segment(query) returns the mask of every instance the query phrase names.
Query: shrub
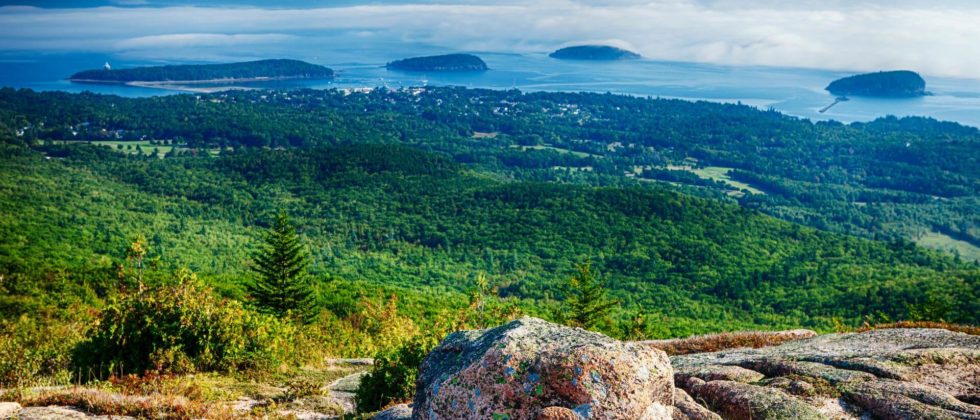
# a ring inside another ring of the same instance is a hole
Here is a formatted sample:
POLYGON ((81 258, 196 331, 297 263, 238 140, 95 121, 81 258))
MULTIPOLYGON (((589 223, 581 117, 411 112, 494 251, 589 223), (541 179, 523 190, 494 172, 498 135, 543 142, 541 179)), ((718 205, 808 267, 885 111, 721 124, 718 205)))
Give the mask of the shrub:
POLYGON ((85 328, 81 325, 53 322, 46 323, 23 315, 13 322, 0 321, 0 387, 16 387, 50 385, 64 385, 71 382, 71 367, 70 358, 72 348, 82 339, 85 328))
POLYGON ((355 401, 358 411, 362 413, 373 412, 392 404, 410 401, 414 395, 416 378, 423 359, 434 346, 436 342, 432 339, 416 338, 405 343, 393 351, 383 351, 376 354, 374 367, 361 381, 355 395, 355 401))
POLYGON ((294 345, 295 329, 291 323, 245 309, 239 302, 217 297, 212 290, 202 285, 193 274, 184 270, 177 273, 171 283, 149 288, 142 293, 126 294, 105 308, 100 321, 91 339, 80 344, 76 350, 76 362, 80 368, 88 369, 100 377, 112 374, 141 373, 149 371, 172 373, 185 373, 197 371, 265 370, 295 361, 294 345))
POLYGON ((313 323, 302 328, 302 339, 309 344, 308 356, 314 356, 318 352, 320 357, 361 357, 397 348, 421 332, 412 319, 399 313, 398 298, 392 294, 386 301, 380 302, 368 298, 363 299, 352 309, 352 313, 342 319, 330 311, 323 311, 313 323))

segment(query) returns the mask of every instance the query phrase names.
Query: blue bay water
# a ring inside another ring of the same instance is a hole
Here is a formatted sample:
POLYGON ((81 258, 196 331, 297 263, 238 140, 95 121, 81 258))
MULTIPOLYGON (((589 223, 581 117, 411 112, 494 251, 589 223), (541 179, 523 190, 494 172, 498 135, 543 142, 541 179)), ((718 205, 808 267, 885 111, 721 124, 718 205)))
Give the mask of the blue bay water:
MULTIPOLYGON (((852 73, 819 70, 763 67, 737 67, 706 64, 643 60, 616 62, 579 62, 550 59, 545 53, 521 54, 478 53, 490 65, 491 71, 475 73, 409 73, 385 70, 384 62, 398 58, 432 52, 423 50, 416 54, 379 48, 372 50, 346 51, 302 59, 330 67, 337 71, 337 77, 330 81, 295 81, 257 84, 252 87, 293 88, 407 87, 423 85, 455 85, 476 88, 508 89, 515 88, 525 91, 586 91, 723 102, 739 102, 764 109, 771 107, 786 114, 816 120, 832 119, 844 122, 867 121, 884 116, 926 116, 980 127, 980 80, 926 77, 931 96, 909 99, 884 99, 856 98, 837 104, 825 113, 818 111, 833 102, 834 97, 822 89, 831 81, 852 73)), ((57 90, 72 92, 88 91, 132 97, 175 94, 179 91, 111 85, 75 84, 64 79, 78 70, 98 68, 107 60, 116 68, 174 63, 128 59, 104 54, 21 54, 0 55, 0 85, 44 91, 57 90)))

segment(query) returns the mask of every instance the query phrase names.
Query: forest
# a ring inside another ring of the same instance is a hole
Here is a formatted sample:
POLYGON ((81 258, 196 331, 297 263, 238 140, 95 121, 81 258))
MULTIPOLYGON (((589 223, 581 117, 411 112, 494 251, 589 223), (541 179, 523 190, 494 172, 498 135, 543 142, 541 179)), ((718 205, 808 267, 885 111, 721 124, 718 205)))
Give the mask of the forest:
POLYGON ((950 251, 967 260, 980 260, 980 237, 978 207, 980 131, 975 128, 923 118, 884 118, 866 123, 812 122, 742 105, 650 99, 625 96, 581 93, 530 93, 452 88, 430 88, 346 94, 343 90, 226 93, 133 99, 87 94, 44 93, 0 89, 0 128, 24 140, 121 141, 154 140, 185 148, 292 147, 354 143, 401 144, 444 155, 471 168, 521 180, 608 186, 616 185, 669 187, 688 194, 731 201, 783 219, 820 229, 875 239, 919 241, 932 236, 963 245, 950 251), (722 173, 721 177, 705 177, 707 168, 722 173))
MULTIPOLYGON (((830 330, 836 321, 857 324, 868 319, 893 320, 923 317, 976 324, 976 266, 902 241, 869 241, 793 225, 740 206, 649 187, 597 187, 507 180, 470 170, 446 158, 397 145, 332 146, 282 150, 244 149, 215 156, 204 153, 163 158, 127 154, 88 145, 53 145, 29 149, 11 146, 3 168, 3 270, 9 278, 7 288, 42 283, 53 275, 81 287, 93 271, 108 270, 130 239, 145 234, 152 257, 164 266, 191 269, 228 297, 242 298, 244 269, 259 232, 281 208, 296 219, 313 255, 312 272, 326 282, 336 279, 441 293, 465 293, 480 272, 496 284, 500 297, 518 299, 526 312, 544 315, 562 298, 559 283, 580 263, 588 262, 607 279, 611 294, 623 302, 624 321, 632 311, 671 321, 651 323, 650 336, 669 336, 732 329, 802 326, 830 330)), ((33 312, 11 291, 1 309, 9 318, 33 312)), ((98 296, 98 289, 80 296, 98 296)))

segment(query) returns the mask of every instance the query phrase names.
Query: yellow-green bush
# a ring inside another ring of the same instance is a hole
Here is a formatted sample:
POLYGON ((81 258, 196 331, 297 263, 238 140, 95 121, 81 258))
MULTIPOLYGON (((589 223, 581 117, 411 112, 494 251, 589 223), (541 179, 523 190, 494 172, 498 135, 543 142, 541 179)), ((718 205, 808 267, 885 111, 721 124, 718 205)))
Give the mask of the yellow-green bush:
MULTIPOLYGON (((323 311, 315 322, 305 327, 302 334, 304 339, 311 344, 311 351, 320 350, 323 357, 361 357, 397 348, 405 342, 420 333, 420 329, 412 319, 399 313, 396 295, 391 295, 386 302, 381 303, 368 299, 361 300, 347 317, 341 318, 329 311, 323 311)), ((313 356, 307 353, 307 357, 313 356)))
POLYGON ((291 323, 247 309, 239 302, 218 297, 188 272, 179 272, 170 283, 127 294, 111 303, 103 310, 101 320, 88 341, 81 343, 77 349, 75 362, 80 368, 96 370, 96 376, 153 371, 176 373, 200 371, 264 370, 296 362, 295 342, 297 331, 291 323))
POLYGON ((47 385, 61 385, 69 383, 72 377, 70 358, 72 348, 82 339, 85 328, 80 324, 53 322, 44 322, 24 315, 11 322, 0 320, 0 387, 13 387, 47 385))

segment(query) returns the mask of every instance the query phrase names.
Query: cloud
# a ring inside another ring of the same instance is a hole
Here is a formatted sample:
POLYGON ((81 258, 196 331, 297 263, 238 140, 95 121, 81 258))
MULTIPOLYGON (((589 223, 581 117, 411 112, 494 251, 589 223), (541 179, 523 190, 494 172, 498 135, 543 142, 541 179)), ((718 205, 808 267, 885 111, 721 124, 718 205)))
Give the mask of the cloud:
POLYGON ((200 33, 181 33, 177 34, 151 35, 124 39, 115 45, 116 49, 125 50, 152 48, 182 48, 228 46, 266 44, 273 44, 298 40, 300 37, 284 34, 222 34, 200 33))
POLYGON ((408 50, 422 47, 448 50, 542 52, 575 43, 599 41, 633 49, 652 59, 706 62, 731 65, 765 65, 850 70, 907 68, 938 76, 980 78, 980 42, 980 2, 957 0, 936 1, 806 0, 791 2, 771 0, 615 0, 589 1, 558 0, 502 1, 494 5, 473 1, 438 4, 422 0, 365 5, 271 9, 252 6, 170 7, 98 7, 67 9, 45 9, 30 7, 0 7, 0 50, 41 51, 77 50, 124 53, 135 56, 213 56, 219 49, 229 56, 235 47, 251 54, 282 51, 295 55, 314 49, 320 57, 377 42, 402 45, 408 50))

